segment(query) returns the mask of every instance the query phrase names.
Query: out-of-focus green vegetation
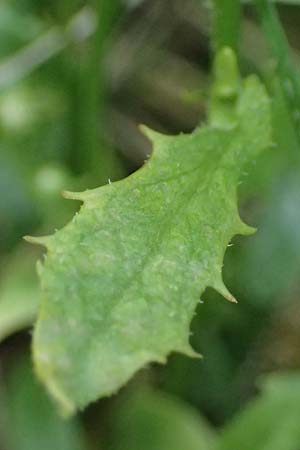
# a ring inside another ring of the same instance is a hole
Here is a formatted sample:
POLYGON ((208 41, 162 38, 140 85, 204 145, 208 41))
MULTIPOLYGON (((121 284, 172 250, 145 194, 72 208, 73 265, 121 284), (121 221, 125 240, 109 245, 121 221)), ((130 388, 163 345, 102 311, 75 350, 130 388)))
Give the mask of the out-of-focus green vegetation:
POLYGON ((9 376, 9 381, 6 389, 3 393, 3 397, 6 402, 6 407, 3 414, 5 429, 4 434, 6 447, 15 450, 49 450, 55 448, 65 450, 82 450, 86 449, 84 436, 78 420, 74 420, 65 422, 60 419, 55 408, 49 401, 44 391, 37 383, 33 375, 30 362, 27 355, 25 358, 23 355, 13 368, 9 376))
MULTIPOLYGON (((77 1, 2 0, 0 7, 0 336, 2 342, 0 348, 0 449, 7 450, 47 449, 49 445, 58 450, 180 449, 295 450, 300 446, 298 415, 300 411, 300 327, 299 284, 300 240, 299 236, 300 146, 285 89, 275 64, 276 56, 250 1, 244 6, 239 38, 230 32, 228 39, 237 39, 243 73, 257 72, 265 82, 272 98, 274 133, 274 146, 245 173, 240 188, 242 218, 259 229, 254 237, 236 239, 227 252, 224 269, 226 282, 239 301, 239 305, 229 305, 215 292, 207 291, 194 319, 191 339, 194 347, 203 355, 203 360, 193 360, 174 354, 166 366, 154 366, 141 373, 118 396, 98 402, 70 423, 61 421, 41 388, 34 380, 28 362, 23 363, 30 346, 28 333, 38 306, 40 293, 35 274, 36 251, 20 240, 24 234, 46 234, 68 222, 77 206, 59 196, 62 190, 78 190, 96 186, 121 178, 141 165, 150 150, 149 143, 138 131, 137 124, 144 123, 166 133, 189 132, 206 116, 210 64, 210 10, 206 2, 198 0, 122 0, 90 2, 88 7, 77 1), (262 373, 266 382, 259 383, 262 373)), ((300 5, 286 1, 278 8, 290 45, 290 52, 298 72, 300 5)))

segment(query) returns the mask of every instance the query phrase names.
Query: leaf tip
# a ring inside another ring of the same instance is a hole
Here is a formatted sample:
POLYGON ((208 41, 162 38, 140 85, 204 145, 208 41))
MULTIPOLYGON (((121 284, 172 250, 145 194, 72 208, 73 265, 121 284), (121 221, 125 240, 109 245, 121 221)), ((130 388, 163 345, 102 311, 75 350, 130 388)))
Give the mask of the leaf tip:
POLYGON ((163 356, 158 356, 160 357, 156 357, 155 361, 160 364, 166 364, 167 362, 167 357, 163 356))
POLYGON ((86 198, 86 193, 84 192, 75 192, 64 190, 66 191, 62 191, 61 194, 65 199, 76 200, 84 202, 86 198))
POLYGON ((190 344, 189 344, 184 348, 183 353, 186 355, 194 359, 202 359, 203 357, 202 355, 194 350, 190 344))
POLYGON ((64 418, 68 418, 74 415, 76 411, 76 407, 74 403, 61 391, 54 381, 50 382, 48 381, 47 387, 48 387, 49 392, 58 403, 59 412, 62 417, 64 418))
POLYGON ((29 243, 35 245, 40 245, 44 247, 48 248, 50 237, 51 236, 38 236, 36 237, 27 235, 23 237, 24 240, 29 243))
POLYGON ((235 297, 231 294, 225 285, 222 280, 221 280, 211 286, 218 292, 227 300, 232 303, 233 303, 237 304, 238 302, 235 297))
POLYGON ((252 235, 256 233, 257 229, 248 225, 241 220, 239 220, 237 231, 237 234, 248 236, 252 235))

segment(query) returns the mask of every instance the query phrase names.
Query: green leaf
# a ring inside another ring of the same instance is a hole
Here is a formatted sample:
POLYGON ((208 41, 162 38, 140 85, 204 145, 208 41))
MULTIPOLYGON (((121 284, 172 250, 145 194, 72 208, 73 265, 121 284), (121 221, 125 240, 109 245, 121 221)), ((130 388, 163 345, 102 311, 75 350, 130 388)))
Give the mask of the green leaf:
POLYGON ((299 410, 300 406, 300 372, 292 372, 268 376, 262 384, 262 392, 261 396, 254 400, 226 427, 221 436, 221 442, 219 450, 231 450, 235 449, 252 450, 294 450, 300 446, 299 410))
POLYGON ((116 413, 113 418, 110 450, 183 450, 211 450, 215 449, 216 436, 206 420, 199 415, 197 411, 187 405, 183 402, 160 392, 153 391, 148 388, 137 389, 132 395, 127 395, 121 404, 117 403, 116 413))
POLYGON ((33 266, 37 256, 36 252, 30 252, 19 249, 15 255, 13 255, 8 263, 0 281, 0 342, 11 334, 33 325, 36 318, 39 304, 41 299, 41 295, 36 275, 33 266))
POLYGON ((29 360, 22 358, 10 374, 9 383, 5 398, 6 402, 6 408, 5 412, 6 420, 6 439, 8 443, 7 448, 11 450, 83 450, 86 448, 83 441, 83 434, 78 420, 65 421, 58 416, 53 404, 49 400, 46 394, 40 385, 36 382, 29 360))
POLYGON ((290 120, 293 125, 299 141, 300 143, 300 85, 297 70, 293 63, 291 55, 291 49, 283 28, 275 6, 267 0, 253 0, 260 18, 263 30, 276 63, 276 69, 281 87, 289 107, 290 120))
MULTIPOLYGON (((174 351, 190 355, 195 355, 189 344, 189 326, 201 294, 210 285, 231 301, 235 300, 224 286, 221 275, 224 254, 228 243, 235 234, 249 234, 254 231, 240 220, 237 205, 237 186, 244 165, 255 158, 270 142, 270 104, 264 88, 256 77, 249 77, 239 87, 236 94, 225 95, 220 86, 220 80, 216 80, 217 89, 213 88, 213 97, 220 96, 219 100, 212 102, 211 123, 196 130, 191 135, 166 136, 144 128, 145 132, 153 143, 153 154, 144 167, 126 179, 100 188, 76 194, 66 193, 67 197, 84 201, 80 211, 67 226, 53 235, 41 240, 48 250, 44 264, 39 269, 43 292, 43 300, 34 334, 33 350, 36 372, 60 404, 65 413, 71 413, 100 397, 110 395, 126 382, 136 371, 152 361, 165 362, 167 355, 174 351), (215 110, 223 107, 222 102, 232 109, 231 121, 222 121, 215 110)), ((216 67, 224 58, 224 52, 230 62, 223 67, 235 66, 234 55, 226 48, 217 60, 216 67)), ((216 73, 224 76, 219 69, 216 73)))

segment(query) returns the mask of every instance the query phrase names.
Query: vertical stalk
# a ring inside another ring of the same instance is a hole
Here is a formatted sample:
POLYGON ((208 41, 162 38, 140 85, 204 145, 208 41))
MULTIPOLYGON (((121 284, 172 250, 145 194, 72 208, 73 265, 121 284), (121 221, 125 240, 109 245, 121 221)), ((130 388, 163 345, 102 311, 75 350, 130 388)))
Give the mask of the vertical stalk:
POLYGON ((107 41, 120 11, 120 7, 119 0, 94 0, 93 3, 96 15, 97 25, 96 31, 83 50, 81 66, 78 71, 76 102, 77 117, 74 126, 75 140, 74 144, 77 149, 74 162, 77 167, 79 172, 89 172, 92 177, 99 183, 107 182, 107 179, 117 177, 120 168, 118 159, 112 148, 108 146, 104 139, 105 129, 105 111, 109 96, 104 61, 107 41))
POLYGON ((212 36, 214 53, 224 47, 231 47, 238 54, 238 50, 240 33, 240 26, 241 4, 240 0, 213 0, 214 9, 213 16, 213 29, 212 36))
POLYGON ((292 62, 289 44, 279 19, 276 8, 267 0, 254 0, 255 5, 267 40, 271 51, 277 63, 277 71, 280 83, 286 99, 287 104, 289 107, 291 119, 298 137, 299 142, 300 144, 300 84, 298 80, 297 72, 292 62))

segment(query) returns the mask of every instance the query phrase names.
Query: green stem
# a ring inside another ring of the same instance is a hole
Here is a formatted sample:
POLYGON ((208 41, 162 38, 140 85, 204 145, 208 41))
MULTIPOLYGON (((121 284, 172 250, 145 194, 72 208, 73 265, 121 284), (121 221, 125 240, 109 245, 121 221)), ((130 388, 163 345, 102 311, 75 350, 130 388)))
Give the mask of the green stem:
POLYGON ((78 86, 76 98, 77 110, 76 130, 74 130, 77 150, 77 155, 78 161, 74 165, 80 168, 80 172, 88 172, 100 183, 107 182, 107 178, 114 178, 114 168, 118 168, 119 164, 115 153, 105 142, 104 136, 105 124, 105 112, 109 96, 104 62, 106 50, 106 45, 120 10, 119 0, 94 0, 94 9, 96 13, 97 27, 96 32, 90 40, 84 51, 82 64, 79 70, 78 86))
POLYGON ((262 24, 263 29, 271 51, 277 63, 277 71, 280 83, 290 110, 290 117, 293 124, 300 144, 300 85, 295 67, 292 62, 291 57, 290 47, 287 39, 279 19, 275 6, 266 0, 254 0, 255 5, 262 24))
POLYGON ((214 5, 213 28, 213 41, 214 53, 224 47, 231 47, 237 54, 238 50, 240 31, 240 26, 241 4, 240 0, 213 0, 214 5))
POLYGON ((93 142, 92 146, 95 145, 98 123, 99 115, 103 120, 104 111, 108 96, 108 90, 104 64, 105 50, 105 45, 110 36, 116 18, 119 12, 119 0, 95 0, 94 5, 97 16, 97 28, 96 32, 90 41, 90 45, 84 70, 85 80, 84 89, 86 94, 84 100, 86 104, 86 112, 92 120, 93 126, 88 122, 88 127, 87 138, 91 141, 91 135, 93 135, 93 142))

